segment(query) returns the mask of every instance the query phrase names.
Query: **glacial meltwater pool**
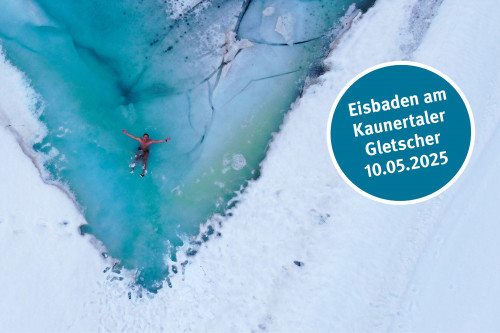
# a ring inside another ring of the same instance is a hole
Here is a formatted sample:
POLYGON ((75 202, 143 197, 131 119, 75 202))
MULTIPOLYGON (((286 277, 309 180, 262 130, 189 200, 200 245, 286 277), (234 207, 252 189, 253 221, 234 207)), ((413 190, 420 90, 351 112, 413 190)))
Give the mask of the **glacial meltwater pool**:
MULTIPOLYGON (((89 0, 3 0, 0 15, 0 40, 8 59, 28 76, 44 104, 44 111, 40 119, 50 130, 43 142, 32 147, 37 152, 51 156, 44 164, 50 175, 48 182, 64 182, 73 193, 89 224, 81 229, 102 241, 110 255, 119 260, 123 267, 137 270, 137 282, 152 292, 161 287, 169 273, 168 260, 176 261, 176 249, 199 234, 200 225, 216 213, 224 213, 230 200, 252 179, 257 177, 273 132, 278 130, 284 115, 303 88, 307 77, 317 75, 330 44, 342 28, 342 22, 356 14, 351 0, 238 0, 186 1, 128 0, 119 1, 89 0), (122 128, 139 137, 147 132, 152 139, 172 138, 171 142, 152 145, 146 177, 140 178, 141 166, 131 175, 129 166, 139 143, 122 134, 122 128)), ((366 10, 375 0, 354 1, 358 9, 366 10)))

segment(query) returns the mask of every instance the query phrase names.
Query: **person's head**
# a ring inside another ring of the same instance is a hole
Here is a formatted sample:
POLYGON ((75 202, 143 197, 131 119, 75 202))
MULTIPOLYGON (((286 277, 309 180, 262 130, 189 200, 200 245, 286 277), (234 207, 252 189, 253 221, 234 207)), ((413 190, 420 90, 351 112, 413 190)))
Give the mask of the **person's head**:
POLYGON ((144 140, 145 139, 149 139, 149 134, 145 133, 143 135, 144 140))

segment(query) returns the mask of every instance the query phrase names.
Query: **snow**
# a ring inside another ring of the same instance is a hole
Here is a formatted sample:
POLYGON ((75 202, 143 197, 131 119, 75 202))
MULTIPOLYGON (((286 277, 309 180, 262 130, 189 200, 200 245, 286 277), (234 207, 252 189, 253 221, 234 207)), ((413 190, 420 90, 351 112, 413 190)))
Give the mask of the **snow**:
POLYGON ((412 17, 427 2, 415 0, 379 0, 371 10, 353 24, 337 43, 329 58, 330 70, 296 102, 270 147, 259 179, 248 186, 229 218, 214 217, 213 224, 222 219, 221 235, 208 241, 180 272, 171 278, 173 288, 163 288, 154 298, 130 289, 126 272, 119 275, 109 270, 102 272, 113 263, 100 257, 96 241, 79 235, 77 226, 85 222, 68 196, 57 187, 43 184, 32 161, 17 144, 21 137, 29 143, 36 141, 36 131, 15 128, 13 114, 23 123, 30 122, 26 109, 34 110, 33 94, 20 74, 11 66, 2 62, 0 137, 6 157, 0 167, 2 190, 0 205, 0 261, 1 273, 0 331, 216 331, 223 332, 268 330, 274 332, 305 331, 499 331, 500 324, 496 310, 500 294, 499 229, 496 207, 500 182, 497 172, 499 165, 498 101, 500 97, 499 25, 494 9, 497 1, 485 0, 475 2, 444 0, 428 27, 415 33, 412 17), (424 203, 410 206, 389 206, 366 199, 351 189, 335 171, 326 146, 326 121, 336 95, 349 80, 364 69, 382 62, 403 59, 418 61, 439 69, 458 83, 470 102, 476 123, 475 149, 469 165, 458 181, 443 194, 424 203), (295 260, 303 262, 303 266, 294 265, 295 260), (111 281, 120 276, 126 279, 111 281))
POLYGON ((481 1, 473 3, 445 1, 439 10, 446 15, 438 15, 430 27, 429 33, 414 56, 416 60, 441 69, 444 73, 450 73, 468 98, 476 120, 476 144, 472 162, 462 177, 460 188, 449 201, 449 207, 445 211, 421 258, 409 285, 409 289, 402 301, 401 317, 394 323, 394 328, 415 331, 500 331, 500 320, 496 311, 497 301, 500 297, 500 263, 497 257, 500 247, 496 238, 500 233, 496 206, 500 185, 500 177, 496 174, 500 163, 500 159, 496 152, 500 146, 498 103, 500 96, 497 88, 500 84, 499 39, 498 21, 491 12, 494 1, 481 1), (460 23, 451 21, 449 17, 461 17, 460 23), (469 13, 484 13, 480 17, 469 13))
POLYGON ((275 31, 281 35, 282 35, 285 41, 288 45, 293 45, 294 41, 294 36, 293 34, 294 30, 294 26, 296 21, 292 14, 288 12, 285 12, 284 14, 278 17, 276 24, 275 31))
POLYGON ((18 137, 29 138, 31 145, 39 141, 42 137, 46 135, 46 128, 37 120, 43 108, 37 101, 39 97, 34 90, 29 87, 29 83, 22 73, 16 70, 10 63, 6 62, 5 57, 0 48, 0 77, 4 78, 0 83, 0 121, 5 127, 8 126, 18 137))
POLYGON ((275 10, 275 8, 270 6, 271 7, 266 7, 262 12, 263 15, 266 16, 270 16, 274 14, 275 10))
POLYGON ((173 0, 168 2, 169 8, 167 12, 168 16, 172 19, 177 19, 185 14, 189 11, 201 4, 201 7, 198 9, 201 11, 208 6, 211 5, 210 1, 196 0, 173 0))

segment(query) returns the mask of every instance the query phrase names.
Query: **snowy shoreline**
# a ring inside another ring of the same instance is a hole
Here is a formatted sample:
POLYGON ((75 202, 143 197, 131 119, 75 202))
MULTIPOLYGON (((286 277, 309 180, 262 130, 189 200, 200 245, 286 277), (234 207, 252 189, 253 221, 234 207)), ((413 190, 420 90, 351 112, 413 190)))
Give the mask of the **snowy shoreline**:
MULTIPOLYGON (((130 286, 111 271, 103 272, 108 266, 87 236, 81 237, 76 229, 85 222, 74 205, 59 189, 43 183, 36 169, 7 128, 7 120, 1 119, 0 136, 7 154, 0 173, 3 192, 0 208, 0 265, 4 271, 1 282, 0 331, 7 331, 260 331, 387 331, 500 330, 494 311, 500 292, 500 268, 494 257, 500 249, 495 237, 499 234, 495 200, 500 180, 496 173, 500 160, 494 153, 500 147, 498 107, 500 75, 499 23, 492 11, 494 0, 474 2, 444 0, 426 31, 425 22, 415 20, 413 14, 425 12, 426 2, 414 0, 391 1, 379 0, 375 6, 353 24, 337 43, 328 60, 330 70, 295 103, 275 139, 263 164, 261 178, 249 185, 231 216, 224 221, 221 236, 204 243, 198 253, 181 272, 172 277, 173 288, 164 288, 152 298, 128 297, 130 286), (361 71, 382 62, 405 59, 417 61, 437 68, 452 78, 461 88, 469 100, 476 120, 476 147, 469 165, 459 180, 443 194, 425 203, 406 207, 394 207, 373 202, 354 192, 337 174, 329 157, 324 133, 331 105, 344 84, 361 71), (294 264, 295 260, 303 262, 301 267, 294 264)), ((1 62, 1 75, 12 79, 0 84, 0 116, 7 110, 18 117, 34 106, 31 92, 15 70, 1 62)), ((23 117, 18 122, 30 124, 21 135, 28 138, 41 129, 32 120, 23 117)))

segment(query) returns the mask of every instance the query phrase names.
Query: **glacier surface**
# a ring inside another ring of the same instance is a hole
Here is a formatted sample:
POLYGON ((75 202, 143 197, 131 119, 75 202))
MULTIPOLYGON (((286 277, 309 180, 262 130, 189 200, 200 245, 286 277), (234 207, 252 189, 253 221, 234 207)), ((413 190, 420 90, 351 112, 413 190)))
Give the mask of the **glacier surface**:
POLYGON ((111 271, 112 262, 102 259, 91 244, 96 239, 78 236, 77 228, 84 220, 70 198, 57 188, 43 183, 33 163, 22 150, 24 140, 43 132, 29 111, 39 108, 36 94, 20 72, 2 58, 0 65, 0 139, 7 157, 0 165, 1 192, 0 209, 0 261, 1 273, 0 331, 192 331, 203 332, 266 331, 279 332, 302 331, 328 332, 368 331, 499 331, 500 325, 496 311, 500 292, 498 282, 500 278, 497 201, 500 184, 498 150, 500 146, 498 102, 500 98, 499 27, 494 0, 462 1, 379 0, 335 45, 328 59, 330 70, 295 103, 271 145, 259 179, 251 183, 218 231, 222 236, 202 245, 197 255, 172 278, 173 289, 164 288, 152 299, 145 293, 140 297, 132 277, 111 271), (403 207, 388 206, 368 200, 351 190, 334 170, 326 148, 326 123, 332 103, 344 85, 362 70, 384 61, 405 59, 419 61, 440 69, 459 85, 469 100, 475 117, 477 133, 475 150, 469 165, 461 177, 448 191, 425 203, 403 207))
MULTIPOLYGON (((73 1, 64 3, 48 0, 8 0, 0 14, 0 36, 8 59, 28 76, 43 102, 41 120, 47 127, 46 137, 36 139, 34 150, 44 155, 44 166, 49 172, 45 180, 64 184, 79 205, 89 224, 82 226, 81 232, 94 234, 106 247, 105 256, 110 255, 120 261, 122 267, 138 270, 137 281, 153 292, 162 286, 162 281, 171 272, 167 263, 177 261, 176 248, 191 242, 196 248, 200 225, 215 214, 223 214, 234 202, 235 195, 260 174, 259 164, 264 157, 273 132, 277 131, 285 113, 302 90, 307 76, 316 76, 329 45, 356 12, 350 1, 203 1, 174 6, 176 2, 138 1, 105 2, 99 1, 73 1), (154 139, 173 138, 168 144, 157 144, 151 147, 148 172, 144 179, 128 173, 137 143, 120 133, 123 128, 139 137, 146 132, 154 139)), ((359 8, 366 10, 373 1, 357 1, 359 8)), ((193 255, 196 249, 187 249, 193 255)))

